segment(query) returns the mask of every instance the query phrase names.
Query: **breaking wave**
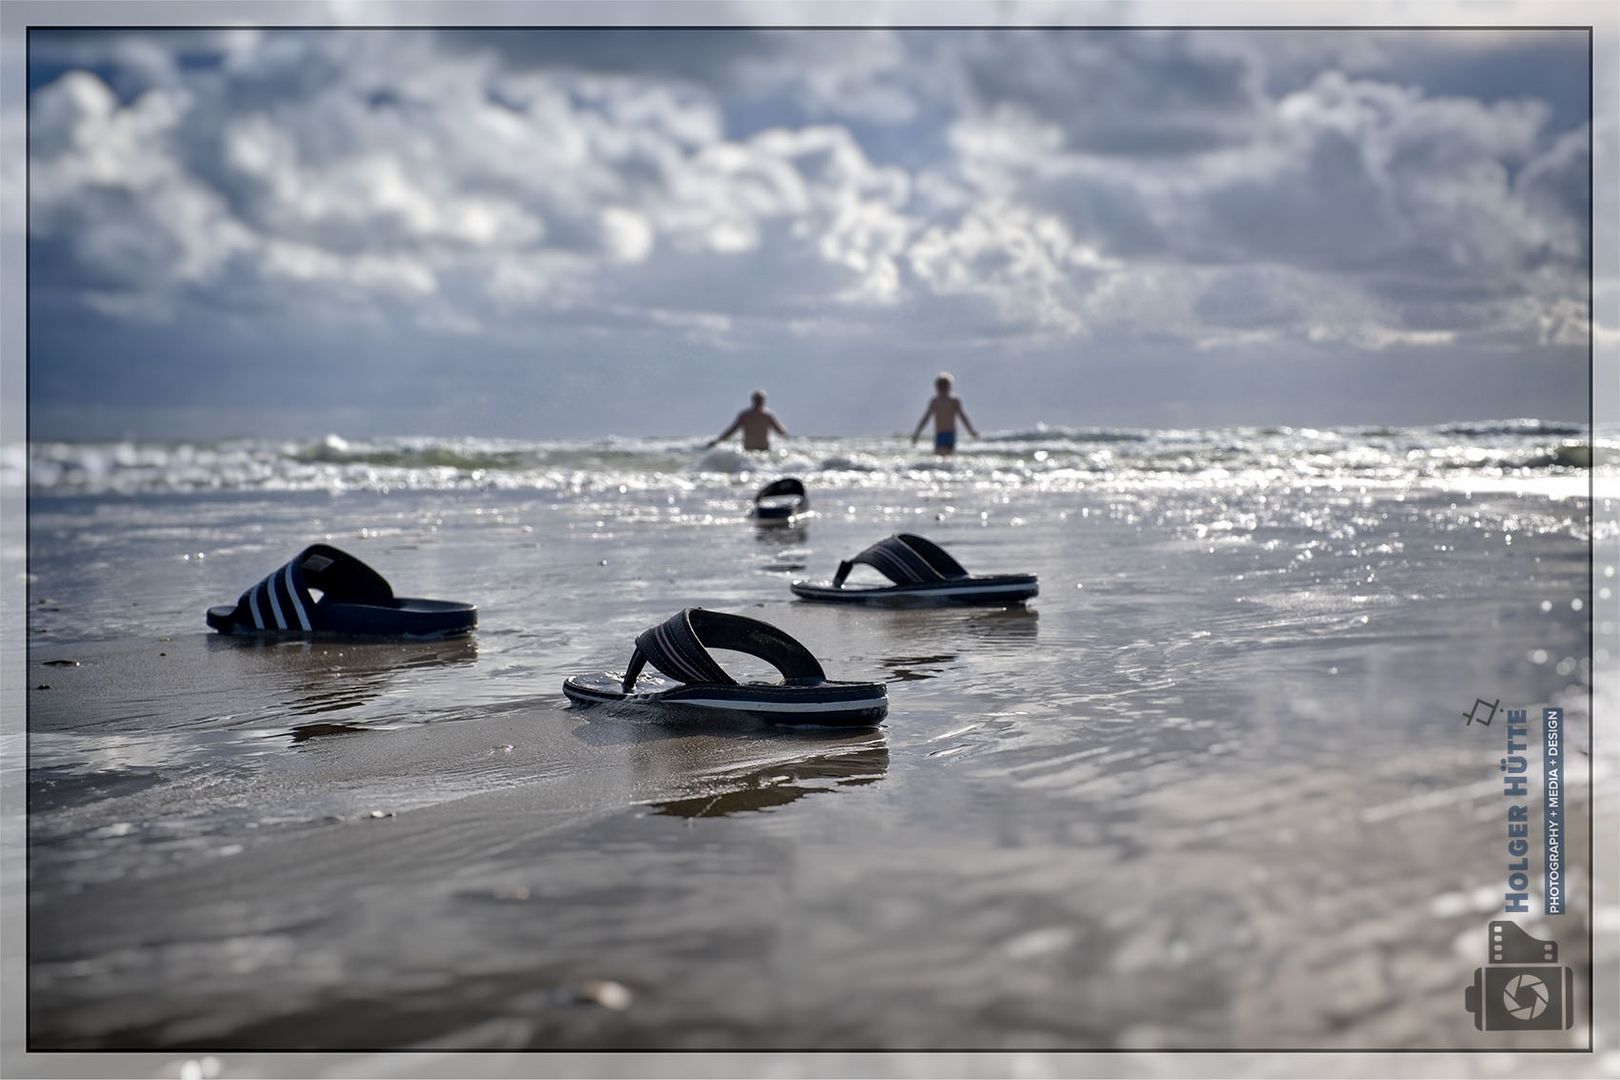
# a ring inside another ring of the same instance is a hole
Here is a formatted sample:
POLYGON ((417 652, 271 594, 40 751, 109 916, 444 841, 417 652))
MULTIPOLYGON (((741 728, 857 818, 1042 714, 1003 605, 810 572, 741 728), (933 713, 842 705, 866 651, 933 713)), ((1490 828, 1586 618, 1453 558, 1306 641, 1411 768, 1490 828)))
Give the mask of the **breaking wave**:
MULTIPOLYGON (((1581 476, 1593 466, 1609 470, 1620 462, 1620 431, 1602 431, 1594 441, 1583 426, 1529 419, 1398 428, 1317 428, 1256 427, 1166 431, 1041 427, 964 440, 955 459, 937 459, 905 438, 794 438, 768 454, 756 454, 687 437, 525 441, 474 437, 350 439, 335 434, 311 441, 236 439, 205 443, 35 443, 27 455, 27 481, 34 492, 55 493, 514 488, 567 490, 749 484, 766 475, 803 474, 825 487, 860 487, 903 481, 1019 486, 1056 490, 1106 483, 1121 487, 1160 483, 1267 483, 1455 484, 1458 477, 1581 476)), ((5 460, 4 483, 21 483, 21 460, 5 460)))

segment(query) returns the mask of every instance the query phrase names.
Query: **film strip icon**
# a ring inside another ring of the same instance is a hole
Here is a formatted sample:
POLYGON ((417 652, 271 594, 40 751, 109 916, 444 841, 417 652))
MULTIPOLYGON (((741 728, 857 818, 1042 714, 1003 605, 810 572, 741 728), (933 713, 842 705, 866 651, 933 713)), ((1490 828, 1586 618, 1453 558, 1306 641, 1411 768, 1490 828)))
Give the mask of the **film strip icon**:
POLYGON ((1490 927, 1490 964, 1557 964, 1557 943, 1550 941, 1543 941, 1528 934, 1511 921, 1494 921, 1490 927))

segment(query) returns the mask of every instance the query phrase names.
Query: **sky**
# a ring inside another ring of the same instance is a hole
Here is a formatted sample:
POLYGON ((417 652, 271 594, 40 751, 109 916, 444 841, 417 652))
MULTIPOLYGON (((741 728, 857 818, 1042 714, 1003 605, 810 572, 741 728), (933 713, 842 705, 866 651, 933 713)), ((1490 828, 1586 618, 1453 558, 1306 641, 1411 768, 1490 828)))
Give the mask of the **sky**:
POLYGON ((734 29, 243 29, 32 30, 29 41, 26 150, 14 116, 5 124, 7 199, 27 161, 29 415, 34 438, 431 435, 562 436, 718 433, 758 386, 791 431, 813 435, 909 432, 940 370, 950 370, 979 429, 1432 423, 1517 416, 1583 420, 1588 413, 1591 113, 1587 34, 1582 30, 734 29))

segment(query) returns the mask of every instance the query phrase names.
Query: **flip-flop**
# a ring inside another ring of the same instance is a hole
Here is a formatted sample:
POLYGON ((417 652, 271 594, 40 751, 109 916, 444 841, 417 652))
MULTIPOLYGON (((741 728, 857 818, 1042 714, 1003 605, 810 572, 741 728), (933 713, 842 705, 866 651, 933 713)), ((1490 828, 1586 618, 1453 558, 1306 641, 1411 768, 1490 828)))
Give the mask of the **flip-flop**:
POLYGON ((209 626, 225 634, 317 635, 330 634, 401 638, 443 638, 471 631, 477 623, 476 608, 471 604, 395 596, 389 582, 361 560, 327 544, 314 544, 242 594, 237 604, 209 607, 206 617, 209 626), (311 589, 322 593, 318 600, 311 595, 311 589))
POLYGON ((1038 594, 1036 575, 971 575, 940 546, 920 536, 899 533, 876 543, 841 564, 831 582, 794 581, 790 586, 794 594, 805 600, 854 603, 915 603, 935 601, 972 604, 1020 603, 1038 594), (859 564, 871 566, 890 579, 891 585, 845 587, 844 583, 853 567, 859 564))
POLYGON ((760 521, 774 521, 787 520, 808 510, 808 497, 803 482, 797 478, 789 477, 774 481, 760 490, 754 500, 753 516, 760 521))
POLYGON ((671 710, 689 717, 740 713, 775 724, 802 726, 874 727, 886 716, 888 703, 885 683, 828 680, 819 662, 801 643, 775 626, 743 616, 689 607, 638 636, 625 674, 605 672, 569 677, 562 688, 572 702, 580 706, 617 703, 671 710), (715 660, 708 648, 743 652, 770 663, 783 675, 782 683, 737 683, 715 660), (648 662, 664 675, 648 674, 638 679, 648 662))

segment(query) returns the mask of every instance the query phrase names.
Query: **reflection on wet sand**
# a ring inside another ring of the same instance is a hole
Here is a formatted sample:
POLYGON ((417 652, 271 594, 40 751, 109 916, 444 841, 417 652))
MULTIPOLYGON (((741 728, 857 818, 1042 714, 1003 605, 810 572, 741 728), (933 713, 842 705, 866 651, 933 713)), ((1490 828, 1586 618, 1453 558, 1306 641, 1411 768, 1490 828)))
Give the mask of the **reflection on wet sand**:
POLYGON ((755 537, 758 542, 771 546, 780 547, 805 543, 808 539, 808 523, 797 518, 791 521, 785 520, 755 519, 755 537))
MULTIPOLYGON (((914 645, 924 641, 944 645, 1033 643, 1038 635, 1039 612, 1019 605, 1003 608, 933 606, 903 609, 895 608, 864 607, 850 613, 860 617, 862 631, 914 645)), ((805 610, 804 617, 817 617, 819 611, 805 610)))
POLYGON ((755 540, 768 550, 770 560, 761 564, 759 568, 767 573, 798 574, 806 568, 805 551, 799 550, 808 540, 808 527, 801 519, 787 520, 755 519, 755 540))
POLYGON ((890 757, 885 744, 857 746, 787 764, 776 764, 739 773, 714 777, 711 784, 717 789, 711 793, 649 804, 653 814, 691 818, 724 816, 747 811, 760 811, 786 805, 810 794, 836 791, 842 788, 869 785, 881 780, 887 772, 890 757))
MULTIPOLYGON (((885 636, 892 627, 896 636, 913 641, 920 637, 932 642, 971 645, 976 657, 997 645, 1022 646, 1035 643, 1038 626, 1038 613, 1020 606, 1006 609, 978 610, 937 609, 926 613, 906 612, 903 623, 899 618, 875 625, 885 636), (922 634, 914 632, 920 622, 922 634)), ((959 661, 960 653, 955 651, 938 651, 927 653, 903 653, 881 658, 880 662, 889 678, 900 681, 917 681, 935 678, 959 661)))
POLYGON ((711 817, 784 805, 809 794, 871 784, 885 776, 890 762, 886 737, 881 729, 851 732, 828 729, 784 731, 745 717, 706 717, 701 720, 612 714, 610 705, 590 710, 596 716, 578 725, 572 733, 600 759, 613 758, 622 762, 626 771, 625 790, 644 794, 634 800, 662 816, 711 817))
POLYGON ((293 713, 316 715, 349 710, 377 698, 400 671, 474 664, 477 658, 477 644, 472 637, 426 642, 358 641, 352 640, 280 641, 218 636, 207 639, 210 657, 240 661, 244 674, 267 675, 290 695, 283 704, 293 713))
POLYGON ((1013 607, 975 610, 964 613, 962 620, 962 629, 969 634, 982 640, 1001 641, 1033 641, 1037 636, 1039 612, 1020 605, 1013 607))
POLYGON ((437 686, 462 680, 453 670, 477 662, 478 644, 471 638, 424 642, 239 638, 199 633, 159 638, 37 646, 30 662, 42 680, 47 671, 53 690, 36 694, 30 702, 29 724, 36 731, 162 732, 246 727, 290 727, 299 716, 318 716, 386 703, 388 698, 410 695, 414 714, 443 702, 437 686), (119 687, 117 695, 97 691, 96 687, 119 687))
POLYGON ((957 653, 944 653, 939 655, 888 657, 883 658, 879 661, 886 669, 890 678, 901 681, 917 681, 937 677, 946 665, 956 662, 957 653))
POLYGON ((293 743, 301 743, 317 737, 364 732, 370 729, 360 725, 336 723, 325 723, 318 722, 294 726, 289 732, 293 743))

